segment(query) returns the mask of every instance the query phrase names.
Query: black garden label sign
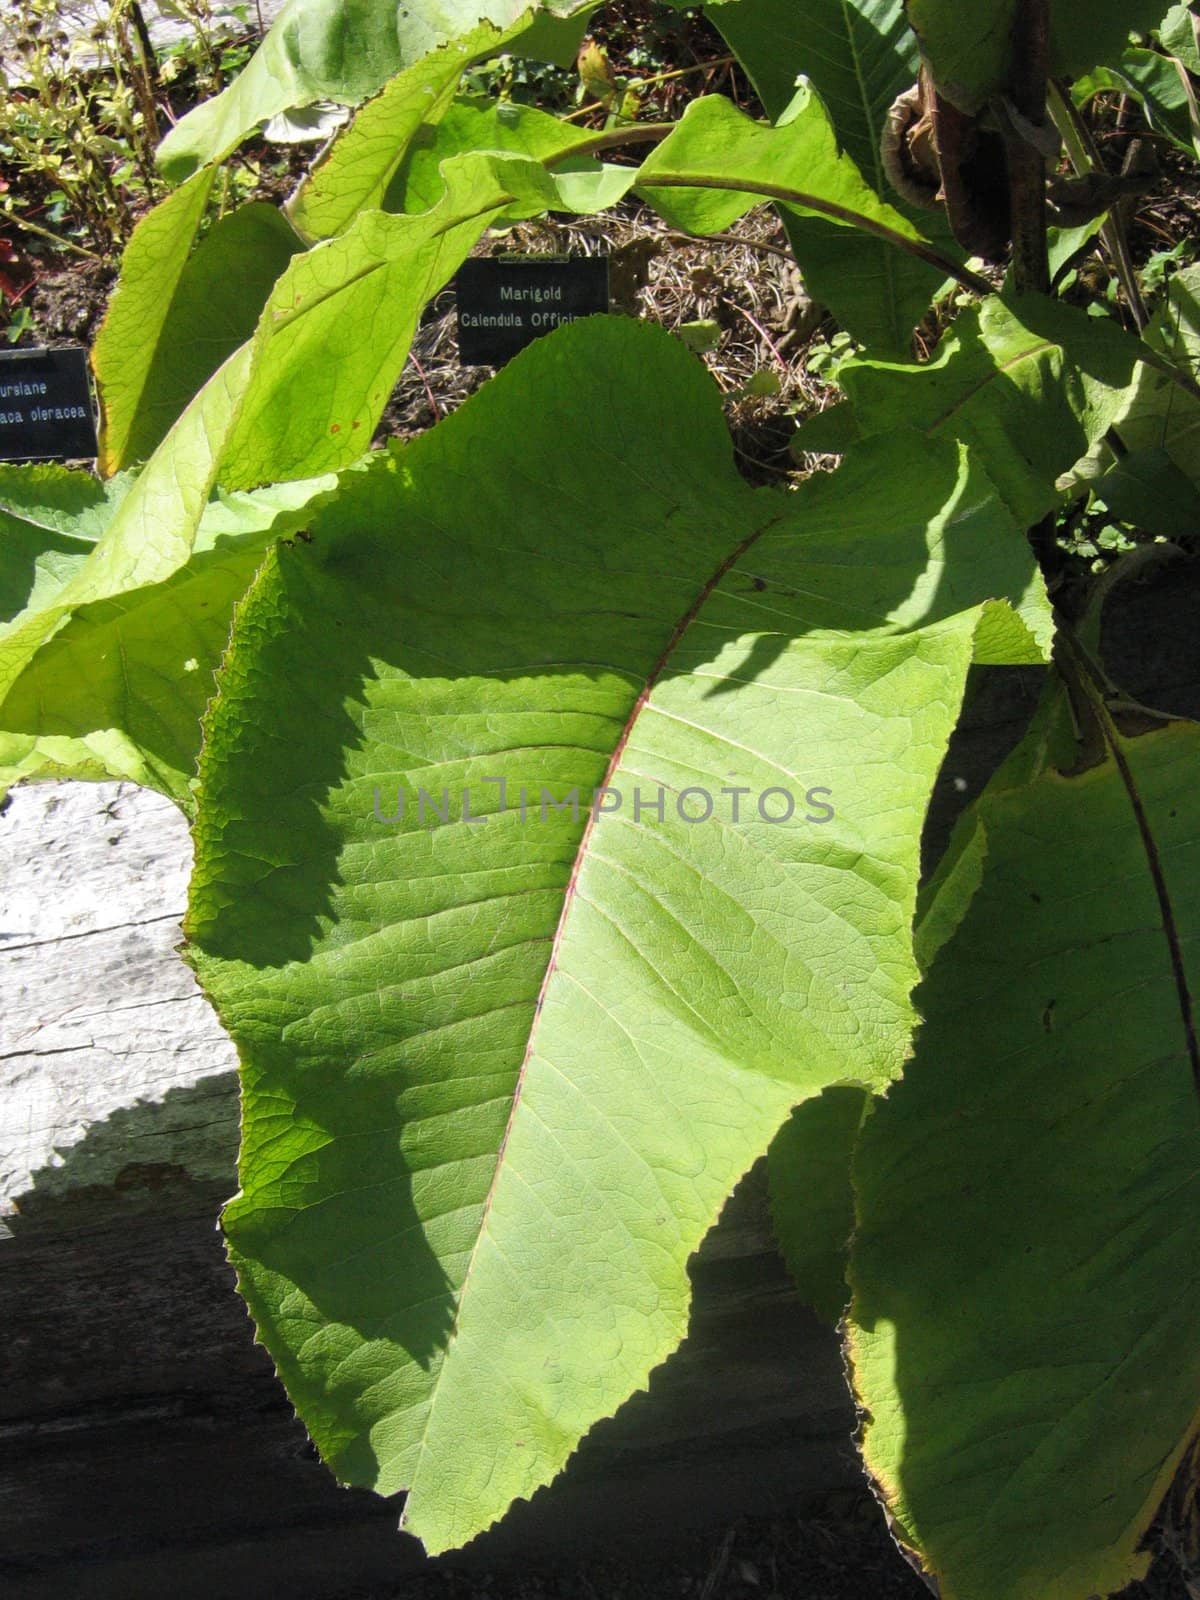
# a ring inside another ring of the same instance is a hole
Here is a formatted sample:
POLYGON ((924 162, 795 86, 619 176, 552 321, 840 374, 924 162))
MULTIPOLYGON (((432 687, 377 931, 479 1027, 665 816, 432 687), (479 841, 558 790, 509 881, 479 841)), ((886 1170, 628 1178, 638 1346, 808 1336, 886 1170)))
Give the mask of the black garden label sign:
POLYGON ((91 459, 97 455, 97 436, 85 349, 75 347, 62 349, 20 349, 0 352, 0 461, 91 459))
POLYGON ((562 325, 609 308, 608 257, 500 257, 471 259, 460 268, 456 280, 460 361, 468 365, 501 365, 538 337, 562 325))

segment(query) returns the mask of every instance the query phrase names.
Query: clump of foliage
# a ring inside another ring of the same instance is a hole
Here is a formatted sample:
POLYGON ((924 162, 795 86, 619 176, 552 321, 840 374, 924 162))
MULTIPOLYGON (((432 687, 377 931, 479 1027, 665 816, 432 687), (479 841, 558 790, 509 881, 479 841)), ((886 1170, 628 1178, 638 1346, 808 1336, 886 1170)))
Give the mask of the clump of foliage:
POLYGON ((340 34, 341 0, 294 0, 239 78, 173 129, 158 154, 172 191, 135 231, 94 360, 104 406, 101 478, 41 466, 0 472, 8 622, 0 638, 0 747, 10 776, 123 776, 162 789, 192 815, 196 846, 186 952, 241 1052, 244 1116, 239 1189, 223 1219, 241 1290, 306 1426, 341 1480, 408 1494, 405 1522, 434 1551, 463 1543, 557 1473, 588 1429, 644 1384, 686 1331, 689 1259, 743 1173, 768 1151, 778 1237, 809 1300, 843 1325, 868 1465, 901 1537, 952 1597, 1072 1600, 1118 1588, 1145 1568, 1142 1541, 1193 1439, 1200 1396, 1196 1273, 1200 1068, 1193 1003, 1200 918, 1195 724, 1132 705, 1101 660, 1103 608, 1127 576, 1186 551, 1196 532, 1200 273, 1164 268, 1157 305, 1133 279, 1124 207, 1145 176, 1104 167, 1082 111, 1137 51, 1187 64, 1183 6, 996 0, 965 9, 939 0, 733 0, 712 10, 773 121, 706 94, 677 121, 591 127, 461 87, 496 57, 572 59, 587 8, 461 7, 465 31, 446 39, 416 7, 359 4, 360 31, 340 34), (845 400, 797 439, 840 463, 792 491, 750 488, 735 472, 716 390, 681 342, 627 318, 593 318, 542 339, 428 433, 403 447, 366 451, 423 309, 489 228, 549 211, 599 212, 632 191, 681 232, 718 233, 758 203, 779 206, 808 286, 845 331, 827 357, 845 400), (931 877, 919 876, 928 801, 976 663, 1041 669, 1045 696, 1026 738, 965 815, 931 877), (356 109, 280 210, 257 201, 212 218, 221 165, 261 122, 327 100, 356 109), (1072 304, 1072 273, 1099 235, 1119 284, 1113 296, 1072 304))
POLYGON ((131 26, 128 6, 115 6, 110 20, 76 43, 98 50, 107 71, 80 74, 72 62, 70 42, 56 0, 19 0, 16 17, 9 24, 13 80, 0 103, 0 162, 21 181, 5 191, 2 209, 13 227, 62 249, 84 254, 117 252, 132 232, 137 195, 154 196, 163 190, 153 164, 159 129, 151 82, 151 65, 141 38, 131 26))
MULTIPOLYGON (((26 330, 29 268, 79 257, 114 262, 129 240, 136 222, 166 190, 155 156, 162 128, 176 120, 175 104, 191 104, 221 90, 251 56, 252 18, 243 7, 246 32, 231 40, 216 36, 208 0, 176 0, 172 13, 187 29, 175 43, 156 51, 138 0, 113 0, 92 27, 71 37, 58 0, 17 0, 3 37, 7 68, 0 113, 0 219, 11 232, 7 260, 17 271, 0 277, 0 298, 13 308, 9 331, 13 340, 26 330)), ((223 172, 221 195, 226 209, 265 177, 260 162, 245 157, 223 172)))

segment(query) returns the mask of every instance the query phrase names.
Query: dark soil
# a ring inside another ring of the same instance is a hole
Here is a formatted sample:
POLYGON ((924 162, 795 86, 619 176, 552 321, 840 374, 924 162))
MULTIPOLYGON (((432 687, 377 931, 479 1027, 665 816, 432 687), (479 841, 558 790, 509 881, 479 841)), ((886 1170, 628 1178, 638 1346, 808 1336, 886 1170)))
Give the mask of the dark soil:
MULTIPOLYGON (((415 1577, 397 1588, 346 1590, 330 1600, 869 1600, 929 1600, 930 1591, 892 1544, 875 1503, 864 1497, 830 1507, 825 1518, 792 1522, 746 1519, 695 1541, 694 1550, 666 1565, 651 1555, 636 1565, 590 1563, 573 1574, 559 1575, 443 1571, 415 1577)), ((1176 1600, 1164 1590, 1162 1600, 1176 1600)))
MULTIPOLYGON (((695 1541, 693 1547, 665 1563, 650 1554, 636 1565, 589 1563, 575 1572, 551 1574, 455 1570, 452 1566, 407 1578, 401 1585, 343 1590, 329 1600, 927 1600, 934 1591, 914 1570, 891 1539, 878 1506, 869 1496, 833 1496, 820 1515, 798 1520, 744 1519, 695 1541)), ((1131 1585, 1113 1600, 1191 1600, 1173 1559, 1164 1555, 1156 1562, 1145 1580, 1131 1585)))
POLYGON ((91 346, 99 329, 116 276, 115 269, 102 262, 81 261, 77 264, 46 273, 35 281, 27 297, 38 336, 27 335, 20 343, 51 345, 80 344, 91 346))

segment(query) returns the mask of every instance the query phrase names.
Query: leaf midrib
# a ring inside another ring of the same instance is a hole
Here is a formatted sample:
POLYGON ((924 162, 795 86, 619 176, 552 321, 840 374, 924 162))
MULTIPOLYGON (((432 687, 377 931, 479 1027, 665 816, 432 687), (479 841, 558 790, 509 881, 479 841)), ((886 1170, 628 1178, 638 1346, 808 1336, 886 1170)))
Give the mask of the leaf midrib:
POLYGON ((1050 340, 1043 339, 1035 345, 1025 347, 1012 356, 998 363, 950 404, 928 424, 926 431, 933 435, 968 405, 993 383, 1030 360, 1035 361, 1050 352, 1062 350, 1062 346, 1050 340))
MULTIPOLYGON (((561 911, 551 942, 550 954, 535 1003, 525 1050, 518 1072, 508 1118, 499 1144, 494 1170, 484 1201, 474 1244, 460 1286, 442 1365, 434 1384, 418 1447, 418 1462, 426 1449, 447 1360, 458 1332, 478 1252, 486 1231, 491 1206, 504 1165, 504 1156, 521 1102, 526 1072, 533 1053, 546 995, 557 970, 559 952, 567 928, 581 871, 585 863, 597 819, 594 807, 590 807, 564 893, 561 911)), ((745 537, 710 574, 685 612, 676 623, 662 651, 646 675, 646 680, 627 716, 599 786, 607 788, 621 760, 638 719, 687 630, 725 576, 760 539, 786 515, 781 509, 745 537)), ((420 1465, 413 1470, 409 1493, 413 1493, 420 1465)))

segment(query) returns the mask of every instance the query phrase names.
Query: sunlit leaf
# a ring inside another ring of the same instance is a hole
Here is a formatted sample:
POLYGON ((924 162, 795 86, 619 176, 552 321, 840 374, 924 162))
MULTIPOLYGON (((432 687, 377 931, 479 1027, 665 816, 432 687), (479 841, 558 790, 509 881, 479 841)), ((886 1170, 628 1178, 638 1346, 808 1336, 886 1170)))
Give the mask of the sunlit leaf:
POLYGON ((1039 660, 1038 648, 1007 602, 1028 592, 1033 564, 1021 532, 957 445, 905 436, 867 441, 839 473, 791 494, 751 490, 736 475, 715 387, 680 343, 628 319, 591 318, 537 342, 437 429, 345 482, 303 542, 272 555, 240 608, 202 756, 196 870, 187 925, 193 964, 239 1047, 245 1076, 241 1189, 224 1218, 242 1289, 303 1420, 339 1477, 388 1493, 408 1487, 407 1523, 434 1551, 466 1540, 557 1472, 589 1426, 641 1386, 684 1334, 689 1296, 686 1263, 732 1188, 797 1102, 838 1081, 880 1087, 899 1070, 908 1047, 919 826, 973 660, 1039 660))
POLYGON ((118 283, 94 347, 93 360, 103 408, 100 465, 106 475, 147 460, 208 377, 253 333, 272 285, 302 245, 274 206, 253 202, 214 222, 197 248, 192 249, 214 175, 206 170, 172 193, 141 221, 126 250, 118 283))
MULTIPOLYGON (((847 273, 844 253, 827 251, 829 228, 837 228, 858 246, 863 233, 888 249, 908 254, 918 268, 913 282, 923 281, 916 317, 952 267, 904 215, 877 195, 848 156, 841 151, 826 109, 812 89, 801 87, 774 127, 746 117, 721 96, 709 96, 692 102, 676 130, 645 160, 638 178, 638 190, 671 225, 696 234, 720 232, 755 205, 774 200, 786 214, 798 219, 791 238, 811 296, 829 308, 846 329, 869 344, 896 345, 898 332, 896 304, 885 278, 883 297, 872 271, 863 269, 860 248, 858 270, 847 273), (810 236, 803 224, 814 217, 823 225, 810 236)), ((918 301, 909 300, 902 322, 918 301)))

